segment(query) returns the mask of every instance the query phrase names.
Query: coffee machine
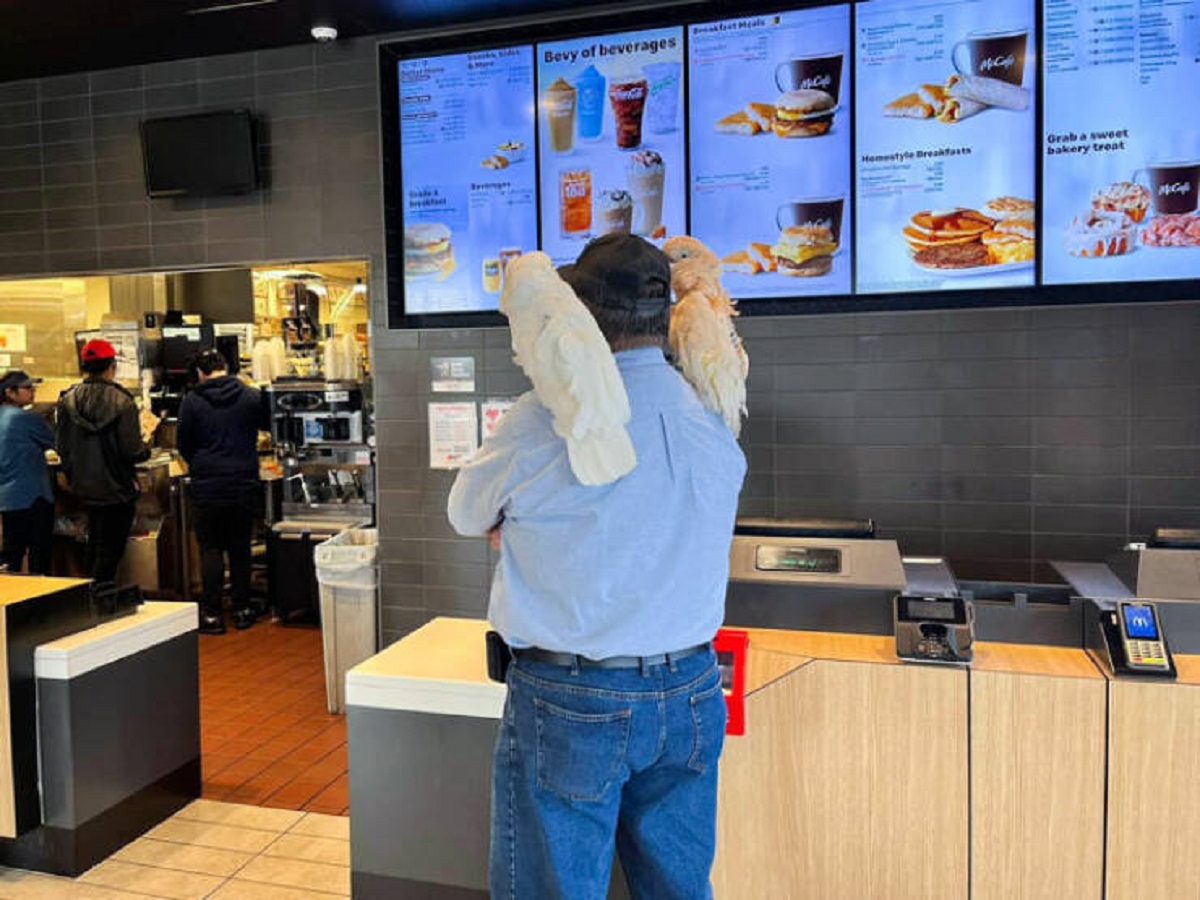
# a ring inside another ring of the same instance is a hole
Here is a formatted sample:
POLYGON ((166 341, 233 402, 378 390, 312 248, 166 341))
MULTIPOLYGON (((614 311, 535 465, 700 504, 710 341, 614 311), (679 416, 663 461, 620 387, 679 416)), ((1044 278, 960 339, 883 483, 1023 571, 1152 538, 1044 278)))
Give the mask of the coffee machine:
POLYGON ((356 382, 287 378, 277 380, 266 389, 272 437, 281 462, 282 476, 279 482, 281 520, 273 524, 268 547, 269 580, 272 605, 284 625, 319 622, 319 599, 313 557, 313 547, 344 529, 374 522, 375 482, 369 420, 362 385, 356 382))

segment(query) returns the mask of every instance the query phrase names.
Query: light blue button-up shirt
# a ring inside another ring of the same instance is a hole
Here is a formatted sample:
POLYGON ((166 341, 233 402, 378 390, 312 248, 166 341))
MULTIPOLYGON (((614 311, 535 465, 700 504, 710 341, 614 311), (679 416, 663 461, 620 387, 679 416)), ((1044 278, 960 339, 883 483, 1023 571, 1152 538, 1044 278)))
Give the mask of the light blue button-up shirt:
POLYGON ((490 594, 489 620, 511 645, 577 653, 590 658, 664 653, 711 640, 723 619, 730 549, 738 496, 747 469, 743 452, 720 418, 703 408, 693 390, 655 347, 620 352, 615 355, 631 403, 632 417, 627 427, 639 460, 633 471, 612 484, 596 487, 582 486, 570 470, 565 442, 553 432, 551 415, 531 391, 518 399, 471 462, 459 471, 449 499, 449 519, 459 534, 476 536, 502 521, 502 547, 490 594))

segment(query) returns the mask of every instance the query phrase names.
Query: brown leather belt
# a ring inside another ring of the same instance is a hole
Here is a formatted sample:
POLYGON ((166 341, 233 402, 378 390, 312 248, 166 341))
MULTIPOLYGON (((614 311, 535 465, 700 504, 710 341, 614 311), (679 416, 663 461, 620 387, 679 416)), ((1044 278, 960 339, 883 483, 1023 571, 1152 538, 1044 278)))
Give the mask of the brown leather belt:
POLYGON ((577 654, 545 650, 540 648, 512 648, 514 658, 569 667, 616 669, 631 668, 643 668, 651 666, 669 664, 708 650, 712 646, 709 641, 672 652, 648 656, 617 656, 600 659, 593 659, 577 654))

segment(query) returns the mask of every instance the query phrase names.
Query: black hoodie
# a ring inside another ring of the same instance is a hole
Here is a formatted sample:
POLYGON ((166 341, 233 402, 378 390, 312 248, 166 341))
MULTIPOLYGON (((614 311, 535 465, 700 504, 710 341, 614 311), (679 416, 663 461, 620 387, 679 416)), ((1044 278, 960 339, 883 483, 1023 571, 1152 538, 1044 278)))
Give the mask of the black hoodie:
POLYGON ((215 502, 243 500, 258 484, 257 432, 268 427, 260 392, 246 385, 234 376, 225 375, 202 382, 186 395, 180 406, 177 435, 178 449, 189 465, 192 494, 197 500, 215 502))
POLYGON ((139 492, 136 476, 136 464, 147 459, 151 453, 142 441, 138 411, 132 395, 119 384, 97 378, 88 378, 60 397, 57 413, 57 446, 71 490, 88 505, 109 505, 136 501, 139 492))

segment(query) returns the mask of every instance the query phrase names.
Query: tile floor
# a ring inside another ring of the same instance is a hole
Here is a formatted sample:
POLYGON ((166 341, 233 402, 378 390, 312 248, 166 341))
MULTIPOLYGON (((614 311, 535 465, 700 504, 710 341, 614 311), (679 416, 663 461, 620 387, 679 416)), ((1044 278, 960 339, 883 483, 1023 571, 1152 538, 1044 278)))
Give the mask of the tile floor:
POLYGON ((193 900, 318 900, 350 896, 349 818, 294 810, 264 808, 199 799, 75 880, 16 870, 0 868, 0 900, 143 900, 147 897, 193 900))
POLYGON ((320 629, 284 626, 262 620, 247 631, 230 630, 221 636, 200 635, 200 654, 203 798, 236 803, 338 815, 348 814, 348 779, 345 717, 327 713, 320 629))

